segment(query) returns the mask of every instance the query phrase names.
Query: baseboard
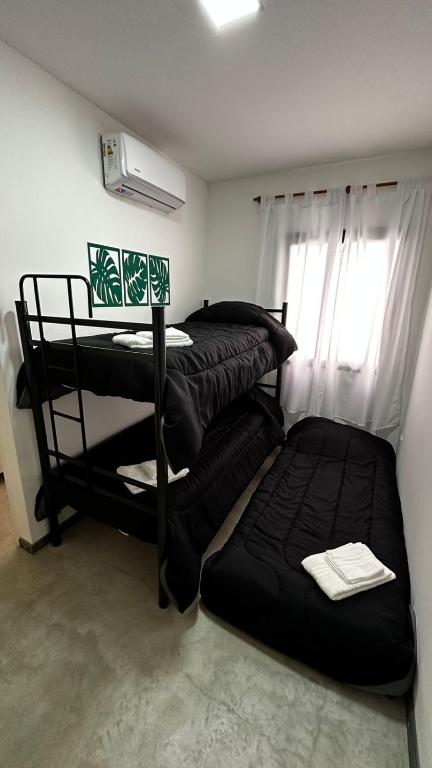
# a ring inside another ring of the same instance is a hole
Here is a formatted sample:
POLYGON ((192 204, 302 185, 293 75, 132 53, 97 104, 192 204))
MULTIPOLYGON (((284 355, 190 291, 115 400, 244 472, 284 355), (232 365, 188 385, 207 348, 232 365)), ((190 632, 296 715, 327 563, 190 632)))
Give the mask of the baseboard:
POLYGON ((414 701, 413 688, 411 688, 405 697, 406 714, 407 734, 408 751, 410 768, 420 768, 416 725, 414 701))
MULTIPOLYGON (((51 534, 49 532, 40 539, 33 543, 31 543, 19 536, 18 542, 19 546, 27 552, 31 554, 36 554, 41 549, 51 542, 51 534)), ((59 526, 61 532, 67 529, 71 526, 82 516, 80 513, 76 512, 65 520, 59 526)))

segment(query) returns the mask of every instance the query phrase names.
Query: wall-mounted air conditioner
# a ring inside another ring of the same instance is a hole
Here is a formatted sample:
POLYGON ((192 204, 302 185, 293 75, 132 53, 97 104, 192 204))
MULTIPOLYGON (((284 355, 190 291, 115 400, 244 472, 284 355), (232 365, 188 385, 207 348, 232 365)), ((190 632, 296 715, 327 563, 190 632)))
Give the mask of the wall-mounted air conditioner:
POLYGON ((152 149, 136 139, 124 133, 111 133, 102 135, 102 144, 105 187, 111 192, 121 196, 166 212, 170 212, 185 204, 185 177, 181 170, 152 149))

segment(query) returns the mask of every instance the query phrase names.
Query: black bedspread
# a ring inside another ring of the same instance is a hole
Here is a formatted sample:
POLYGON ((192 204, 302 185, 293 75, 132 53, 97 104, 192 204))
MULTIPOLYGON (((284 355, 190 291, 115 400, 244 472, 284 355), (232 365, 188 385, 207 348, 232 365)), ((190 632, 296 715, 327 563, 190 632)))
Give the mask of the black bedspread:
MULTIPOLYGON (((242 302, 222 302, 196 312, 183 323, 175 326, 190 335, 194 342, 192 347, 167 349, 167 377, 164 398, 164 443, 169 463, 174 471, 193 464, 199 454, 203 432, 214 416, 233 400, 248 390, 266 373, 274 369, 296 350, 295 341, 286 329, 262 308, 242 302)), ((148 351, 127 350, 112 342, 112 334, 79 337, 80 346, 82 388, 104 396, 119 396, 143 402, 153 402, 153 354, 148 351)), ((61 342, 50 342, 48 349, 48 362, 64 368, 73 368, 71 340, 61 342)), ((74 376, 52 372, 51 381, 55 396, 60 396, 74 387, 74 376)), ((22 368, 17 381, 17 399, 19 407, 29 407, 25 373, 22 368)), ((40 350, 35 350, 34 355, 35 370, 41 374, 40 350)))
MULTIPOLYGON (((198 590, 202 555, 228 513, 267 456, 284 439, 282 411, 276 400, 256 387, 231 403, 212 420, 204 435, 199 457, 186 477, 168 485, 168 529, 166 579, 181 611, 185 610, 194 599, 198 590)), ((53 474, 53 485, 59 507, 70 506, 146 541, 157 542, 157 514, 156 497, 145 491, 133 496, 121 481, 108 478, 103 480, 104 490, 120 495, 120 501, 99 495, 87 486, 65 481, 65 476, 86 480, 85 469, 72 464, 64 464, 60 478, 53 474), (121 499, 132 499, 143 507, 138 509, 122 504, 121 499)), ((89 453, 90 463, 114 472, 119 465, 134 464, 155 457, 154 417, 149 418, 120 432, 91 449, 89 453)), ((42 488, 36 503, 36 518, 41 519, 46 515, 42 488)), ((101 483, 96 475, 95 484, 101 483)))
POLYGON ((206 605, 223 618, 280 650, 344 682, 371 687, 398 682, 401 694, 411 682, 415 661, 415 650, 410 613, 410 583, 395 469, 395 454, 389 443, 360 430, 319 418, 306 418, 291 429, 280 455, 254 495, 231 538, 222 550, 208 560, 203 569, 201 592, 206 605), (396 573, 396 580, 337 602, 331 601, 304 570, 301 562, 306 556, 351 542, 365 542, 380 560, 396 573))

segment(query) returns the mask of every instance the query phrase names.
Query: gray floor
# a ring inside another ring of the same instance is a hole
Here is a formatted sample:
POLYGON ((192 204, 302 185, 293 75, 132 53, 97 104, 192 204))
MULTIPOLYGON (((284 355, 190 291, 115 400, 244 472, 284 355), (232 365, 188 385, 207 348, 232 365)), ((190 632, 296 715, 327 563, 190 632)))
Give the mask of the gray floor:
MULTIPOLYGON (((182 617, 173 607, 162 613, 156 606, 155 555, 153 548, 85 519, 67 531, 63 548, 46 548, 33 557, 16 547, 9 524, 4 486, 0 485, 0 765, 5 768, 406 768, 408 764, 403 703, 365 694, 340 686, 300 664, 287 659, 225 626, 196 606, 182 617)), ((230 522, 239 514, 248 494, 244 495, 230 522)))

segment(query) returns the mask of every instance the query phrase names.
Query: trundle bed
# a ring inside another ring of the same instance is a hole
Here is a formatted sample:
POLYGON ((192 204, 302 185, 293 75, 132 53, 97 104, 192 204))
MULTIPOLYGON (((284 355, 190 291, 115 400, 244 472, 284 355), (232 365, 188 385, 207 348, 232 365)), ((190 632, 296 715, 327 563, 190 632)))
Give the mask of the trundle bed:
POLYGON ((308 417, 290 429, 280 454, 256 491, 231 537, 222 549, 205 562, 202 573, 201 593, 204 604, 218 616, 275 648, 343 682, 394 695, 403 695, 412 683, 416 660, 414 623, 410 605, 410 582, 395 468, 395 454, 389 443, 362 430, 316 417, 308 417), (357 540, 365 543, 382 562, 396 574, 396 580, 336 602, 326 596, 300 564, 307 556, 357 540))

